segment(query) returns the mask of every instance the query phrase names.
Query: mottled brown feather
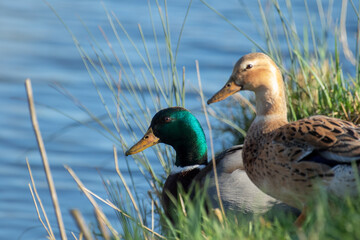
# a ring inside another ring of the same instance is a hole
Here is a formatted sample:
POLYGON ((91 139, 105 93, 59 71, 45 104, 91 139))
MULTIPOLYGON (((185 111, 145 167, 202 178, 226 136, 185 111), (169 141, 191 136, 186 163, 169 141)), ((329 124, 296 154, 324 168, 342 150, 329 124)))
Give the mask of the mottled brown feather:
POLYGON ((294 122, 293 122, 281 127, 275 131, 273 141, 280 149, 281 145, 289 151, 290 148, 291 151, 289 160, 296 161, 302 160, 296 157, 299 156, 305 151, 312 150, 316 150, 330 153, 339 158, 333 160, 336 160, 340 162, 351 162, 349 159, 353 160, 357 158, 360 159, 360 128, 352 123, 339 119, 322 116, 314 116, 294 122))

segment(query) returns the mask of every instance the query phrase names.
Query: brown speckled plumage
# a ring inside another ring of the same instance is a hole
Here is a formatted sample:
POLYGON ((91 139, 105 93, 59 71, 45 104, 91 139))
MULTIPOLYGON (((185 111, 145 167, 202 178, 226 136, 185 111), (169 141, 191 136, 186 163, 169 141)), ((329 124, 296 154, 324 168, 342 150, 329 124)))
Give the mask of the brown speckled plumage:
POLYGON ((352 123, 342 120, 325 116, 314 116, 294 122, 288 123, 285 96, 285 90, 281 74, 275 63, 267 55, 260 53, 253 53, 245 56, 238 61, 229 80, 224 87, 207 102, 210 103, 219 101, 240 90, 249 90, 255 92, 257 115, 248 132, 244 144, 243 159, 246 172, 253 182, 266 193, 288 204, 298 208, 303 208, 307 201, 308 197, 316 191, 315 183, 319 183, 329 191, 339 196, 357 193, 354 172, 351 165, 354 161, 359 169, 360 153, 360 128, 352 123))

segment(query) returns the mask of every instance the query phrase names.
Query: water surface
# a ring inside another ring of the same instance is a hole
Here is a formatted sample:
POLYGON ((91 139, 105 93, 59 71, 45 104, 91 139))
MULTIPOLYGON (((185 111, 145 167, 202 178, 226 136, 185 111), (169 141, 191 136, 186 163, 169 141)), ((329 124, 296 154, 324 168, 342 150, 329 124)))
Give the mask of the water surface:
MULTIPOLYGON (((55 230, 56 225, 47 186, 28 113, 24 83, 25 78, 31 78, 35 97, 38 117, 66 225, 68 231, 78 232, 68 211, 73 208, 79 208, 88 219, 92 220, 92 208, 63 166, 70 165, 88 188, 107 199, 107 196, 100 177, 118 181, 113 164, 112 147, 114 143, 93 130, 85 127, 59 112, 60 111, 82 121, 90 120, 88 116, 79 110, 76 106, 53 87, 53 83, 59 83, 99 116, 105 113, 71 36, 49 7, 42 1, 32 0, 0 1, 0 151, 2 152, 0 172, 0 239, 45 239, 46 233, 38 220, 33 202, 28 188, 29 176, 25 162, 25 156, 29 159, 38 190, 55 230)), ((184 30, 177 62, 179 67, 185 66, 188 84, 196 86, 195 60, 199 60, 205 93, 208 97, 222 86, 230 73, 233 65, 240 56, 256 49, 251 43, 232 27, 217 16, 199 1, 194 1, 184 30)), ((109 33, 111 29, 101 1, 64 1, 48 1, 91 55, 90 38, 82 22, 94 35, 101 46, 108 51, 107 44, 99 30, 99 26, 109 33)), ((137 44, 142 44, 137 24, 141 25, 150 48, 154 46, 147 2, 126 0, 119 1, 107 0, 103 2, 107 9, 114 12, 137 44)), ((238 1, 233 0, 223 3, 213 0, 208 2, 255 40, 262 44, 260 35, 245 13, 238 1)), ((168 7, 173 43, 175 45, 187 7, 187 1, 169 1, 168 7)), ((294 16, 300 32, 308 25, 303 1, 293 1, 294 16)), ((351 49, 355 50, 356 17, 349 5, 347 21, 348 38, 351 49)), ((130 43, 123 42, 137 72, 144 67, 130 43)), ((187 107, 201 118, 199 99, 195 94, 190 94, 186 103, 187 107)), ((148 188, 136 166, 132 165, 137 187, 144 192, 148 188)), ((335 1, 332 14, 334 24, 339 22, 340 1, 335 1)), ((260 15, 255 2, 246 5, 260 25, 260 15)), ((353 74, 353 67, 341 56, 344 71, 353 74)), ((315 16, 318 10, 315 1, 308 1, 310 13, 315 16)), ((111 209, 104 207, 105 213, 115 222, 115 215, 111 209)), ((155 171, 163 171, 160 165, 155 159, 152 163, 155 171)), ((121 169, 128 181, 126 165, 120 164, 121 169)), ((329 44, 333 43, 333 33, 329 33, 329 44)), ((119 150, 119 158, 124 159, 123 153, 119 150)), ((152 8, 156 9, 155 1, 151 1, 152 8)), ((320 21, 317 21, 316 29, 320 29, 320 21)), ((324 7, 327 11, 327 1, 323 1, 324 7)), ((115 42, 115 38, 110 36, 110 41, 115 42)), ((267 2, 263 1, 266 12, 267 2)), ((280 1, 281 6, 286 6, 280 1)))

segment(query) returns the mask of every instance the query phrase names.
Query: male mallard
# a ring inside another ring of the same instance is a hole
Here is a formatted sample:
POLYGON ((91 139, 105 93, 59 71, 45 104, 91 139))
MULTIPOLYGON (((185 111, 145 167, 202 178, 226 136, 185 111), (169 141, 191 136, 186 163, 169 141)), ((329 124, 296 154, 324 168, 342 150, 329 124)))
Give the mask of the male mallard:
MULTIPOLYGON (((179 107, 173 107, 160 110, 153 118, 149 128, 142 139, 127 151, 126 156, 140 152, 149 147, 161 142, 172 146, 176 152, 176 156, 175 167, 166 180, 162 195, 165 212, 169 215, 169 201, 168 192, 177 198, 177 184, 180 183, 186 192, 194 181, 204 182, 207 177, 210 181, 210 185, 207 191, 214 206, 217 206, 217 195, 212 164, 207 164, 207 148, 206 137, 200 124, 196 118, 186 109, 179 107)), ((217 156, 216 161, 219 187, 222 201, 226 209, 241 211, 247 213, 258 213, 263 212, 278 204, 274 199, 260 191, 250 180, 247 176, 244 170, 242 160, 242 145, 230 148, 217 156)), ((286 212, 289 208, 285 207, 286 212)))
MULTIPOLYGON (((352 123, 342 120, 325 116, 315 116, 288 123, 284 84, 281 72, 271 58, 261 53, 252 53, 242 57, 235 65, 232 74, 224 87, 209 100, 208 104, 222 100, 240 90, 249 90, 255 92, 256 100, 256 116, 247 133, 244 144, 243 158, 245 169, 250 179, 264 192, 290 205, 303 210, 309 197, 316 192, 315 180, 329 192, 341 197, 346 194, 355 195, 357 192, 354 169, 352 167, 353 162, 359 170, 360 152, 360 128, 352 123)), ((304 215, 297 220, 302 222, 304 215)))

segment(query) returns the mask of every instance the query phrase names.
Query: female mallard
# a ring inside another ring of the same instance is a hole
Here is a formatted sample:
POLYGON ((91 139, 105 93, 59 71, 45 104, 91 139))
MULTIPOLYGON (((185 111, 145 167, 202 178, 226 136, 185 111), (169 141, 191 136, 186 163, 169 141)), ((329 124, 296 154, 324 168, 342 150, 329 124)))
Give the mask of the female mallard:
MULTIPOLYGON (((207 191, 214 206, 217 206, 217 195, 212 164, 207 164, 207 145, 205 135, 201 126, 197 119, 186 109, 179 107, 173 107, 160 110, 153 118, 149 128, 142 139, 127 151, 125 155, 131 155, 140 152, 149 147, 161 142, 172 146, 176 152, 176 156, 175 167, 166 180, 162 195, 165 212, 169 215, 169 202, 168 192, 177 198, 177 187, 179 182, 186 192, 192 183, 198 181, 203 184, 207 177, 210 183, 207 191)), ((221 199, 226 209, 241 211, 247 213, 258 213, 263 212, 278 204, 274 199, 260 191, 250 180, 244 171, 242 160, 242 145, 231 147, 216 158, 216 162, 221 199)))
MULTIPOLYGON (((314 116, 293 122, 288 123, 284 84, 281 73, 276 65, 267 55, 260 53, 252 53, 242 57, 235 65, 232 74, 224 87, 209 100, 208 104, 222 100, 240 90, 249 90, 255 92, 256 100, 256 116, 247 133, 244 144, 243 158, 245 169, 250 179, 264 192, 290 205, 303 210, 309 197, 317 190, 314 185, 315 181, 325 187, 327 191, 341 197, 346 194, 355 195, 357 192, 354 169, 352 167, 353 162, 359 170, 360 152, 360 128, 352 123, 342 120, 325 116, 314 116)), ((304 215, 297 219, 300 223, 303 219, 304 215)))

